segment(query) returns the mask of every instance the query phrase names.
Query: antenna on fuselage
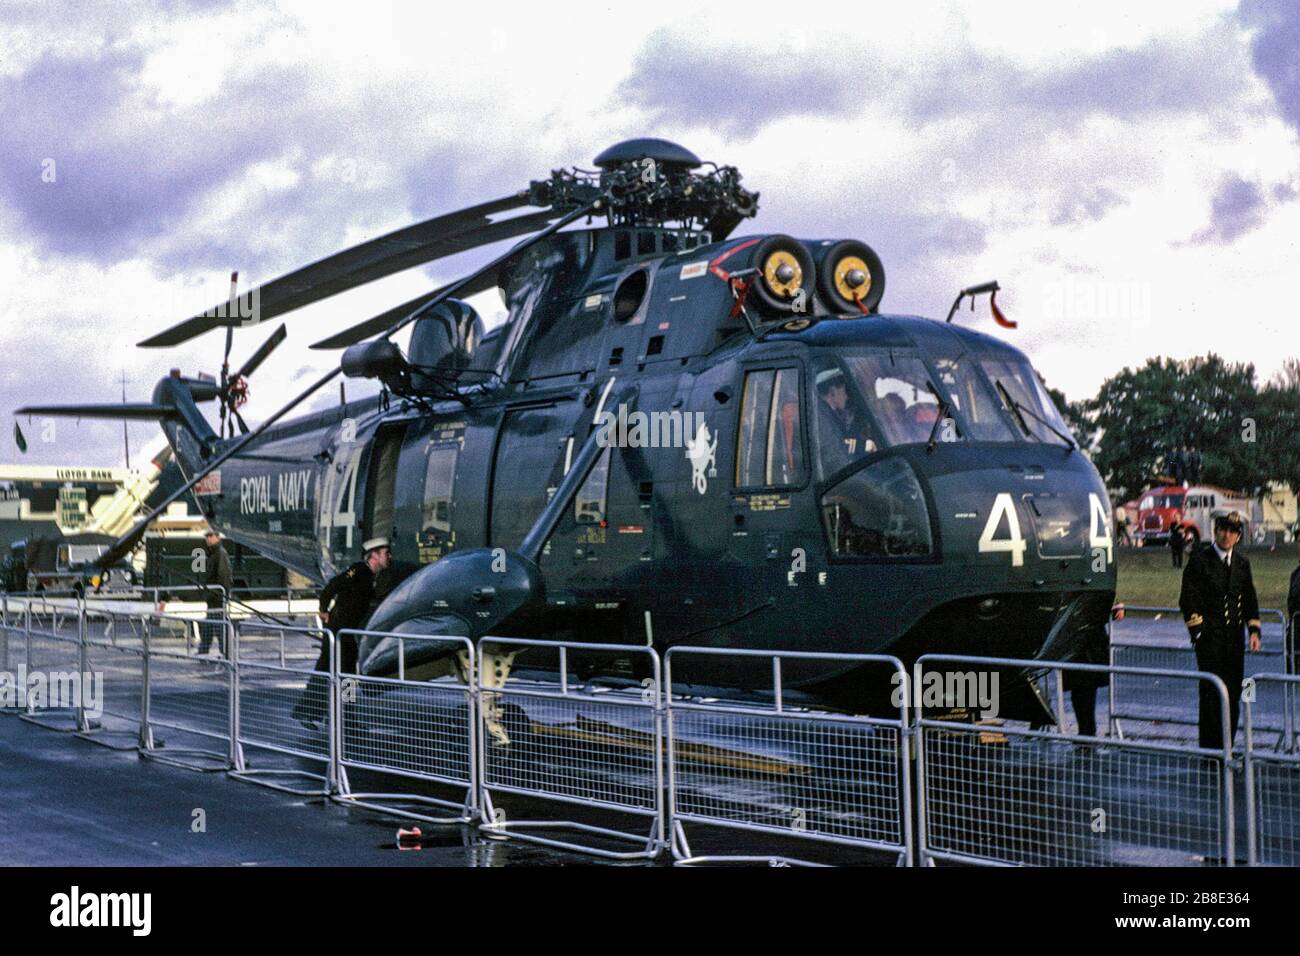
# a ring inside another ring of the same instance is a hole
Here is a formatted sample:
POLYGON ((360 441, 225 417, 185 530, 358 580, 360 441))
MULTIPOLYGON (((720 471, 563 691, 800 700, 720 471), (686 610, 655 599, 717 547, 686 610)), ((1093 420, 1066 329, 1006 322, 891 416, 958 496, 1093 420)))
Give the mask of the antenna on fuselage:
POLYGON ((990 297, 990 306, 993 318, 998 325, 1005 328, 1017 328, 1017 323, 1007 319, 996 303, 996 294, 1001 289, 996 279, 982 284, 962 289, 955 299, 944 323, 951 323, 954 316, 963 298, 971 296, 971 307, 973 312, 975 296, 987 293, 990 297))

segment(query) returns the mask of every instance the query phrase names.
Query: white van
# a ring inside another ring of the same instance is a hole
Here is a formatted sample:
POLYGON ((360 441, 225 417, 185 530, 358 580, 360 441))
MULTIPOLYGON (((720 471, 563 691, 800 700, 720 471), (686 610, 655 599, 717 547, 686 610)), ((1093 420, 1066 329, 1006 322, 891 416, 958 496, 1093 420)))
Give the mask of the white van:
POLYGON ((1191 486, 1186 491, 1182 511, 1182 523, 1191 544, 1212 540, 1214 517, 1237 511, 1248 524, 1242 538, 1242 544, 1248 544, 1252 540, 1250 523, 1252 512, 1250 499, 1224 489, 1211 486, 1191 486))

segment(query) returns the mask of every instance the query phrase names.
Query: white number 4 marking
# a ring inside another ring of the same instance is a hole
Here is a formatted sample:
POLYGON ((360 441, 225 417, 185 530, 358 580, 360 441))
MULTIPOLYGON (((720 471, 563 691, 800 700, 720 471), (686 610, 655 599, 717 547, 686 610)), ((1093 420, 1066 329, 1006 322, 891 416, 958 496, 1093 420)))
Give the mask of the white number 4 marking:
POLYGON ((1113 544, 1110 528, 1110 518, 1098 495, 1091 492, 1089 496, 1090 506, 1090 520, 1089 543, 1090 549, 1105 548, 1107 565, 1113 564, 1113 544))
POLYGON ((978 543, 979 552, 1010 552, 1012 556, 1012 567, 1021 567, 1024 562, 1024 555, 1027 545, 1022 535, 1017 513, 1011 494, 1001 493, 996 496, 989 516, 978 543), (1003 516, 1007 518, 1008 534, 1007 539, 996 539, 995 535, 1001 525, 1003 516))

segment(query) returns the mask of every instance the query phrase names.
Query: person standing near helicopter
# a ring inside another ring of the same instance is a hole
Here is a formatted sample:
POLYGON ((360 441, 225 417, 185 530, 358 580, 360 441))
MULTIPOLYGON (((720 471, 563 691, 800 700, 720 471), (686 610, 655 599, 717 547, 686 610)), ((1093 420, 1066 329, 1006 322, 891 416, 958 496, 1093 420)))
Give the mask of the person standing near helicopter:
MULTIPOLYGON (((1261 648, 1261 628, 1257 595, 1248 559, 1236 549, 1246 526, 1240 515, 1235 512, 1215 517, 1213 542, 1201 545, 1192 555, 1183 573, 1179 605, 1196 654, 1198 669, 1217 675, 1226 686, 1229 708, 1228 720, 1229 746, 1236 732, 1244 669, 1243 631, 1249 633, 1249 650, 1256 654, 1261 648)), ((1203 680, 1199 682, 1199 743, 1202 748, 1217 749, 1223 747, 1220 698, 1214 686, 1203 680)))
MULTIPOLYGON (((320 619, 335 635, 344 630, 358 630, 363 628, 370 615, 376 576, 390 566, 392 557, 388 538, 368 539, 363 545, 364 557, 331 579, 322 590, 320 596, 320 619)), ((294 718, 307 726, 326 718, 327 710, 325 691, 327 680, 318 674, 312 676, 301 698, 292 711, 294 718)), ((352 634, 336 638, 339 674, 351 674, 357 669, 358 638, 352 634)), ((330 669, 330 642, 322 639, 320 653, 314 669, 318 672, 328 673, 330 669)))

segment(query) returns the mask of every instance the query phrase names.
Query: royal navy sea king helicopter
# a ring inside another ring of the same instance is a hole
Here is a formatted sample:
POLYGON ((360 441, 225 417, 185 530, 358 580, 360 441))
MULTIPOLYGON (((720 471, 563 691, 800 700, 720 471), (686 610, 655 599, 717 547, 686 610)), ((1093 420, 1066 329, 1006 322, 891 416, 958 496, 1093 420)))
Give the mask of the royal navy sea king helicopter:
MULTIPOLYGON (((886 281, 880 257, 861 240, 731 234, 759 208, 735 167, 711 165, 664 139, 635 139, 604 150, 591 170, 563 169, 517 193, 398 230, 287 274, 140 343, 163 348, 224 327, 227 343, 220 377, 164 376, 147 404, 26 407, 19 414, 157 419, 188 481, 160 507, 188 493, 224 534, 319 582, 360 558, 363 539, 388 536, 396 561, 419 567, 384 598, 368 625, 375 630, 427 635, 577 637, 595 642, 896 654, 909 661, 924 651, 1067 660, 1107 621, 1116 584, 1106 491, 1022 351, 950 321, 960 301, 997 290, 996 282, 961 290, 946 321, 879 312, 886 281), (471 274, 315 344, 344 349, 341 364, 251 431, 240 413, 248 377, 285 336, 284 325, 237 373, 228 372, 233 332, 396 272, 497 241, 528 236, 471 274), (339 375, 378 381, 380 395, 289 420, 283 416, 339 375), (491 332, 464 297, 496 287, 509 313, 491 332), (199 409, 207 401, 219 406, 219 431, 199 409), (411 326, 405 355, 391 338, 411 326)), ((835 705, 864 706, 862 671, 837 661, 791 661, 784 683, 835 705)), ((771 676, 765 661, 708 657, 682 680, 721 687, 762 686, 771 676)), ((398 652, 393 640, 367 639, 359 657, 363 674, 392 674, 398 652)), ((407 673, 440 666, 441 646, 406 641, 407 673)), ((1003 687, 1002 711, 1041 711, 1023 681, 1023 702, 1003 687)), ((109 562, 136 545, 151 515, 104 555, 109 562)))

